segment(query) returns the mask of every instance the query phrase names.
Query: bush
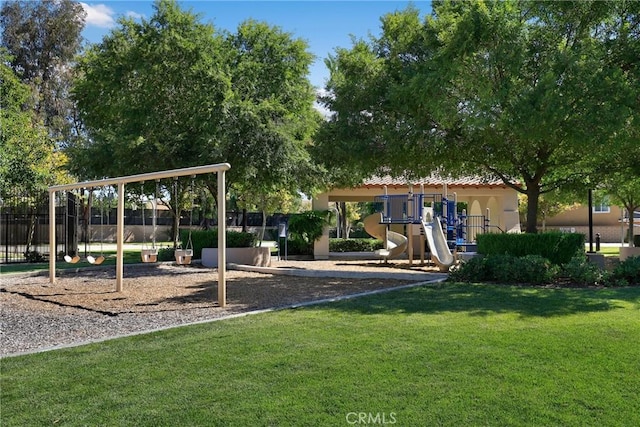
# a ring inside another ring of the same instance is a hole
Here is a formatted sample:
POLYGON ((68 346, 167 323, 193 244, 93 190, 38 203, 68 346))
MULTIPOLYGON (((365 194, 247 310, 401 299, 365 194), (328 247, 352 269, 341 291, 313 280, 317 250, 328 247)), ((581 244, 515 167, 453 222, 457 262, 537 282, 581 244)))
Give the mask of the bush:
POLYGON ((478 252, 485 255, 502 255, 506 254, 518 257, 530 255, 537 255, 547 259, 552 263, 556 265, 561 265, 569 262, 577 253, 584 253, 584 246, 585 238, 583 234, 550 232, 549 233, 529 234, 482 234, 477 236, 478 252))
POLYGON ((166 247, 168 248, 160 248, 158 251, 158 261, 164 262, 165 261, 171 261, 175 260, 175 253, 173 248, 166 247))
POLYGON ((491 256, 475 257, 461 264, 452 271, 449 276, 450 280, 470 282, 477 282, 488 281, 501 283, 536 284, 550 283, 554 280, 557 270, 548 260, 537 255, 529 255, 522 257, 517 257, 510 255, 489 255, 491 256))
POLYGON ((44 256, 44 255, 37 251, 24 251, 24 256, 27 262, 30 263, 38 263, 45 262, 46 260, 44 256))
POLYGON ((640 247, 640 235, 634 235, 633 242, 634 246, 636 247, 640 247))
MULTIPOLYGON (((213 229, 211 230, 195 230, 191 232, 191 237, 194 253, 194 258, 197 259, 201 258, 202 248, 218 248, 218 229, 213 229)), ((252 247, 255 246, 255 236, 251 233, 228 230, 226 232, 226 248, 252 247)), ((180 230, 181 247, 185 248, 188 242, 189 234, 189 230, 180 230)))
POLYGON ((576 256, 567 263, 563 265, 558 277, 576 284, 589 286, 600 285, 608 282, 607 272, 599 268, 596 264, 589 262, 586 256, 576 256))
POLYGON ((300 238, 294 238, 287 241, 287 249, 288 255, 313 255, 313 244, 306 241, 300 238))
POLYGON ((481 282, 489 280, 486 273, 485 257, 481 256, 476 256, 468 260, 455 265, 450 269, 448 277, 450 281, 465 282, 481 282))
POLYGON ((329 244, 329 250, 332 252, 371 252, 384 247, 384 243, 380 240, 368 238, 361 239, 330 239, 329 244))
POLYGON ((324 227, 329 224, 330 211, 307 211, 299 214, 292 214, 289 218, 288 227, 292 240, 301 240, 311 244, 322 236, 324 227))
POLYGON ((628 258, 617 265, 611 275, 611 283, 617 285, 640 285, 640 256, 634 256, 628 258))

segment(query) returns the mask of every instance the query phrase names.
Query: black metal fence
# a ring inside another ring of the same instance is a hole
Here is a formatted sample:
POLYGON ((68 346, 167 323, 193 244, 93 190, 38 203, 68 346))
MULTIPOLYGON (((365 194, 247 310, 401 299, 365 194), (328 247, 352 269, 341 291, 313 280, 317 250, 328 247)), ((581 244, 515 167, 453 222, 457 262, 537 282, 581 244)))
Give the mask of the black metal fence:
MULTIPOLYGON (((23 191, 16 191, 10 194, 5 194, 0 200, 0 263, 11 263, 45 261, 49 255, 49 227, 48 194, 44 192, 35 194, 30 194, 23 191)), ((56 232, 63 236, 66 231, 62 207, 57 207, 59 219, 56 223, 56 232)), ((67 250, 63 246, 60 250, 67 250)))

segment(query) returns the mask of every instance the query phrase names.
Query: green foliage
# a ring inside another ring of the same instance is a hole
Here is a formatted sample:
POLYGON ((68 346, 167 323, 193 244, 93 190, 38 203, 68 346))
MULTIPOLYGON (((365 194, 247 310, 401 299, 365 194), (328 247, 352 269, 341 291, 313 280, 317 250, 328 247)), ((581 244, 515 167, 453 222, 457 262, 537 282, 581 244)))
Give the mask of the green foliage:
POLYGON ((162 262, 173 261, 175 260, 175 252, 174 248, 170 247, 165 247, 167 248, 160 248, 158 251, 158 261, 162 262))
POLYGON ((1 46, 11 55, 10 66, 31 89, 32 111, 46 128, 46 132, 52 146, 65 147, 77 134, 77 129, 81 126, 74 120, 77 116, 72 101, 68 95, 72 80, 71 66, 75 56, 81 50, 82 36, 86 14, 80 3, 72 0, 42 1, 7 0, 2 2, 0 13, 1 46))
MULTIPOLYGON (((287 249, 289 255, 313 255, 313 245, 305 240, 300 238, 292 238, 287 241, 287 249)), ((284 246, 283 246, 281 250, 284 250, 284 246)))
POLYGON ((477 236, 478 252, 485 255, 495 255, 506 254, 519 257, 527 255, 538 255, 550 260, 553 264, 558 265, 564 264, 568 262, 578 253, 584 252, 584 245, 585 237, 581 234, 570 233, 548 232, 549 233, 529 234, 482 234, 477 236))
MULTIPOLYGON (((159 0, 154 3, 154 14, 148 19, 123 19, 101 43, 90 47, 78 62, 78 76, 73 94, 92 140, 73 146, 70 152, 72 171, 89 177, 129 175, 132 171, 145 172, 225 162, 233 166, 226 174, 227 186, 247 204, 256 204, 263 211, 275 211, 274 202, 282 201, 281 192, 298 195, 297 190, 311 188, 313 165, 307 150, 319 121, 319 114, 313 107, 315 93, 306 76, 313 59, 304 40, 295 38, 277 27, 249 20, 240 24, 236 32, 218 31, 212 24, 201 22, 200 17, 183 9, 175 0, 159 0)), ((204 182, 211 194, 217 195, 216 184, 204 182)), ((179 215, 179 210, 172 206, 172 210, 179 215)))
MULTIPOLYGON (((194 254, 194 258, 198 259, 201 258, 202 248, 218 248, 218 229, 215 228, 210 230, 195 230, 191 231, 191 239, 193 246, 194 254)), ((251 233, 226 230, 226 248, 234 248, 251 247, 255 246, 255 236, 251 233)), ((189 234, 189 230, 180 230, 181 245, 184 249, 188 242, 189 234)))
POLYGON ((555 278, 558 270, 558 266, 553 266, 548 260, 538 255, 528 255, 520 257, 516 256, 515 255, 492 255, 472 258, 468 261, 456 266, 450 273, 449 280, 455 281, 476 282, 488 281, 507 284, 527 284, 538 285, 552 282, 555 278))
POLYGON ((24 254, 25 258, 28 263, 38 263, 45 262, 46 259, 45 259, 44 255, 39 252, 34 250, 35 251, 28 251, 24 252, 24 254))
POLYGON ((330 217, 330 211, 306 211, 306 212, 290 215, 288 224, 288 228, 293 240, 300 240, 312 244, 322 236, 324 227, 329 225, 330 217))
POLYGON ((631 285, 640 286, 640 256, 634 256, 628 258, 621 262, 615 267, 611 277, 612 283, 620 285, 631 285))
POLYGON ((379 173, 401 176, 425 176, 439 168, 453 174, 476 174, 499 179, 527 196, 527 232, 536 232, 539 197, 559 188, 584 188, 602 182, 604 168, 593 168, 592 160, 600 155, 629 161, 638 150, 638 116, 637 99, 640 94, 637 32, 638 2, 525 2, 476 0, 463 2, 445 1, 433 2, 432 13, 424 20, 413 7, 382 16, 380 37, 354 40, 351 49, 340 48, 326 61, 330 75, 322 102, 335 113, 322 126, 314 149, 327 167, 336 171, 333 178, 341 184, 356 184, 364 177, 379 173))
POLYGON ((2 127, 0 134, 0 196, 4 199, 18 187, 28 191, 34 191, 41 190, 48 185, 52 184, 54 151, 42 128, 42 123, 30 110, 24 107, 29 105, 30 90, 28 86, 22 83, 12 69, 5 64, 7 57, 0 52, 0 79, 2 83, 0 87, 0 120, 2 127))
POLYGON ((607 272, 599 267, 595 264, 588 261, 587 257, 578 255, 573 257, 569 262, 563 265, 559 274, 559 278, 568 281, 573 284, 588 286, 602 285, 608 283, 608 276, 607 272))
POLYGON ((371 252, 384 247, 384 242, 380 241, 382 240, 367 238, 361 238, 339 239, 330 239, 329 244, 329 248, 330 252, 371 252))

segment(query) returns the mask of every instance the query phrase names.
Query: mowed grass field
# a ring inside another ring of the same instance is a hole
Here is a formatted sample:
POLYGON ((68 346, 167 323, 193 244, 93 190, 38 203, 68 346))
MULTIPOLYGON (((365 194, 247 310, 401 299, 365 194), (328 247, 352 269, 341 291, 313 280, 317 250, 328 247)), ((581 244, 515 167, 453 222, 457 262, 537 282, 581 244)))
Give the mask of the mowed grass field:
POLYGON ((1 360, 1 426, 42 425, 163 426, 329 426, 375 424, 406 426, 438 425, 543 426, 640 426, 640 287, 609 289, 554 289, 488 285, 443 283, 305 308, 291 309, 190 326, 83 346, 1 360))

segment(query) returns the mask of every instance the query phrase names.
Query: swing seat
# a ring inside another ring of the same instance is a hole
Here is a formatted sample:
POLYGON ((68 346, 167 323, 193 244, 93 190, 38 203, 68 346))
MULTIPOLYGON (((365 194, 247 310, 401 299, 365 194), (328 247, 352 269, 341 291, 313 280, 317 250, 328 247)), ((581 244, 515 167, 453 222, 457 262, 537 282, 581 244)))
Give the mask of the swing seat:
POLYGON ((91 264, 99 265, 103 263, 105 259, 105 257, 103 256, 94 257, 90 255, 88 256, 87 257, 87 261, 91 264))
POLYGON ((150 263, 157 262, 157 260, 158 250, 154 248, 152 249, 142 249, 141 252, 141 259, 143 263, 150 263))
POLYGON ((74 264, 79 262, 80 260, 80 256, 76 255, 74 256, 66 255, 65 254, 64 259, 66 262, 74 264))
POLYGON ((193 254, 193 250, 191 249, 176 249, 175 251, 175 255, 176 263, 180 265, 187 265, 191 263, 191 261, 193 254))

